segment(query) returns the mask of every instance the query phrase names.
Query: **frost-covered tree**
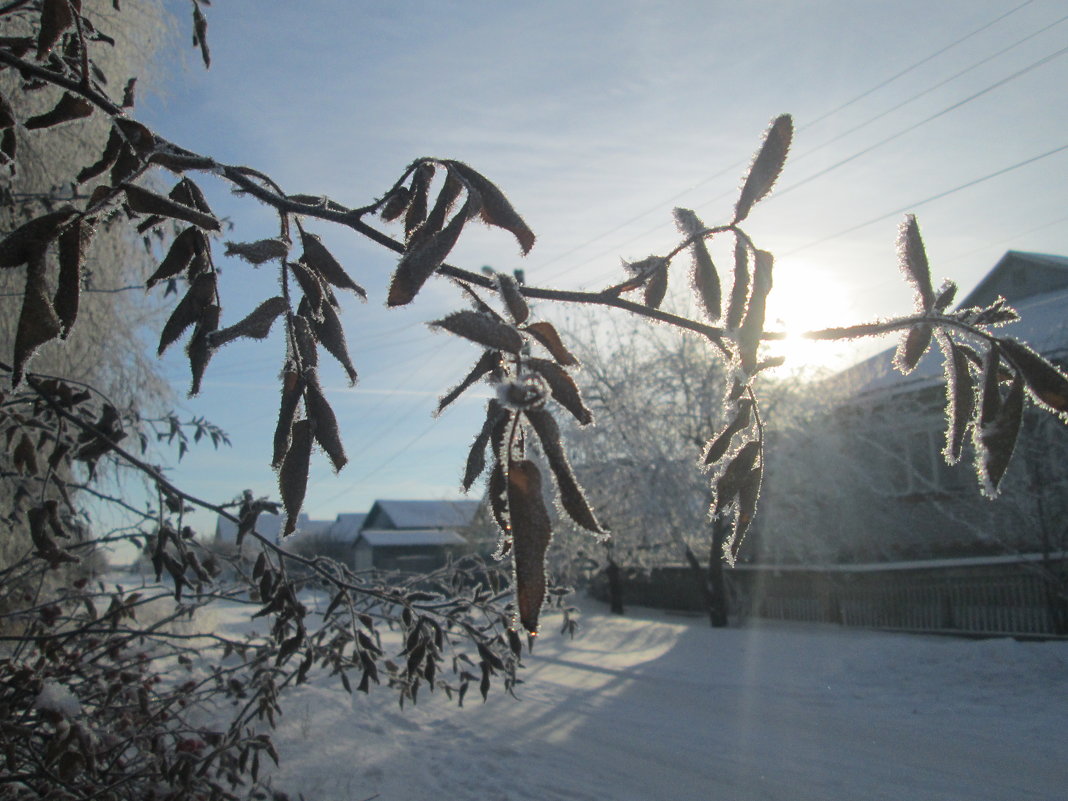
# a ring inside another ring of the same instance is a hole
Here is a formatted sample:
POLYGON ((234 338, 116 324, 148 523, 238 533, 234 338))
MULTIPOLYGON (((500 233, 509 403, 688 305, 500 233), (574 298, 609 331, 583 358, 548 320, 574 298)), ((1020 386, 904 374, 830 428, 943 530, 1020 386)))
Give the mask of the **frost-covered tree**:
MULTIPOLYGON (((776 184, 792 141, 793 123, 787 114, 774 119, 746 173, 730 220, 709 227, 690 210, 674 210, 680 241, 670 250, 627 265, 615 281, 583 293, 522 284, 506 273, 489 276, 447 262, 466 227, 484 222, 528 252, 536 236, 499 187, 471 165, 447 158, 416 157, 390 186, 367 189, 367 204, 353 209, 321 195, 293 194, 263 171, 188 150, 138 121, 131 83, 108 76, 107 53, 124 45, 109 33, 121 6, 70 0, 12 0, 1 6, 0 69, 0 151, 17 173, 34 152, 52 164, 41 137, 66 137, 83 121, 98 121, 106 134, 86 161, 60 166, 49 180, 74 189, 58 203, 22 217, 10 195, 0 247, 0 267, 14 281, 14 333, 2 369, 12 386, 0 399, 15 499, 12 510, 29 528, 33 548, 0 569, 0 625, 9 655, 0 661, 0 705, 18 725, 0 727, 6 785, 17 798, 261 798, 260 760, 279 758, 269 736, 286 688, 322 674, 360 692, 384 682, 407 704, 429 689, 463 701, 470 687, 513 689, 522 654, 520 631, 536 636, 550 586, 544 565, 555 527, 552 504, 574 525, 602 540, 611 534, 577 479, 559 421, 588 427, 595 414, 573 377, 578 360, 536 299, 593 306, 662 323, 693 335, 725 384, 717 411, 696 421, 685 447, 701 452, 700 508, 707 502, 714 553, 734 562, 757 512, 768 444, 759 392, 765 368, 766 305, 775 259, 745 232, 746 221, 776 184), (440 403, 443 408, 477 382, 495 391, 466 460, 463 483, 470 489, 484 475, 507 583, 492 566, 464 559, 432 575, 385 581, 361 576, 332 560, 293 553, 285 542, 302 511, 312 457, 319 449, 338 471, 349 461, 336 417, 319 378, 319 359, 334 359, 357 381, 338 310, 346 297, 366 295, 317 235, 331 225, 368 239, 399 256, 385 300, 392 307, 415 304, 428 281, 456 281, 468 306, 428 323, 484 349, 440 403), (276 325, 284 334, 277 423, 264 434, 272 444, 280 498, 203 499, 177 487, 157 464, 142 420, 124 418, 114 400, 71 375, 46 375, 46 350, 74 336, 88 317, 93 248, 112 228, 165 238, 162 259, 144 279, 147 288, 174 289, 158 338, 158 354, 184 342, 196 395, 215 352, 239 338, 264 339, 276 325), (48 586, 47 575, 78 560, 110 533, 73 531, 81 510, 69 491, 75 485, 130 513, 133 523, 113 535, 146 547, 159 585, 134 592, 81 579, 48 586), (225 243, 226 254, 275 272, 276 288, 239 320, 226 315, 215 256, 222 225, 200 186, 215 181, 277 216, 275 237, 225 243), (266 636, 248 639, 180 629, 179 621, 222 598, 243 604, 266 625, 266 636), (257 554, 228 564, 197 541, 184 516, 192 506, 229 518, 257 554), (106 495, 93 480, 103 465, 146 477, 155 501, 142 509, 121 495, 106 495), (257 517, 268 509, 285 515, 282 542, 257 530, 257 517), (329 596, 322 613, 311 615, 304 590, 311 581, 329 596), (694 303, 674 309, 668 289, 689 283, 694 303), (709 254, 708 241, 726 242, 732 255, 718 267, 709 254), (156 620, 143 618, 167 593, 174 600, 156 620), (206 721, 202 708, 230 710, 226 722, 206 721), (12 592, 30 581, 42 592, 12 592), (25 97, 45 97, 40 111, 25 97)), ((987 490, 994 491, 1004 478, 1026 400, 1059 416, 1068 412, 1068 376, 1025 346, 990 330, 1012 313, 1001 304, 949 313, 952 285, 935 291, 917 222, 909 216, 899 234, 900 262, 916 291, 916 313, 873 324, 813 333, 828 340, 902 331, 899 367, 908 372, 936 338, 948 361, 951 444, 971 425, 987 490)), ((193 41, 209 64, 207 0, 191 0, 193 41)), ((675 476, 669 445, 655 455, 654 465, 675 476)), ((685 543, 690 525, 680 519, 672 536, 685 543)))

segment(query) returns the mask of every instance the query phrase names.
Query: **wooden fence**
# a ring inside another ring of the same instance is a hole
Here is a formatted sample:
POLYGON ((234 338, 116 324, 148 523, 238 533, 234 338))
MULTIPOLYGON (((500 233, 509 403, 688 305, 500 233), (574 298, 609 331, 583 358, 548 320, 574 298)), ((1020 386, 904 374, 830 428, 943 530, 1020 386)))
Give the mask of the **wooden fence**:
MULTIPOLYGON (((1068 560, 1063 553, 1054 558, 1037 555, 862 565, 798 566, 741 565, 727 572, 732 598, 732 614, 741 618, 748 616, 895 630, 984 635, 1049 636, 1068 635, 1068 560)), ((647 575, 627 577, 623 602, 665 608, 701 610, 700 593, 688 567, 657 568, 647 575)))

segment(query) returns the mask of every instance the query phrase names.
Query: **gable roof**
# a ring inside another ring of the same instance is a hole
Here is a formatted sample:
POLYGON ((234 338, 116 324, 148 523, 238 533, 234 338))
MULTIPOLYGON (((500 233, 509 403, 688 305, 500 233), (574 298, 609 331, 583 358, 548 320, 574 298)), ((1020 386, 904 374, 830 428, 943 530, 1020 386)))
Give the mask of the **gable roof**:
POLYGON ((351 542, 355 540, 367 517, 367 513, 339 513, 336 517, 335 521, 331 522, 324 533, 332 540, 339 541, 347 541, 351 542))
POLYGON ((1006 252, 990 271, 960 303, 958 308, 989 305, 999 297, 1003 297, 1012 304, 1037 295, 1068 288, 1068 257, 1010 250, 1006 252))
MULTIPOLYGON (((1021 319, 994 329, 997 336, 1005 335, 1023 341, 1048 358, 1063 361, 1068 355, 1068 258, 1009 251, 971 293, 957 307, 964 308, 992 303, 1000 294, 1020 315, 1021 319), (1012 298, 1008 292, 1020 270, 1030 271, 1032 267, 1046 269, 1041 275, 1035 273, 1026 285, 1033 288, 1043 281, 1053 288, 1036 292, 1026 290, 1012 298)), ((941 383, 944 379, 944 366, 941 350, 934 344, 910 374, 904 376, 892 366, 896 347, 881 352, 839 372, 828 381, 828 388, 853 400, 875 395, 894 395, 941 383)))
POLYGON ((470 525, 479 509, 479 501, 471 500, 376 500, 363 524, 366 529, 427 529, 460 528, 470 525))

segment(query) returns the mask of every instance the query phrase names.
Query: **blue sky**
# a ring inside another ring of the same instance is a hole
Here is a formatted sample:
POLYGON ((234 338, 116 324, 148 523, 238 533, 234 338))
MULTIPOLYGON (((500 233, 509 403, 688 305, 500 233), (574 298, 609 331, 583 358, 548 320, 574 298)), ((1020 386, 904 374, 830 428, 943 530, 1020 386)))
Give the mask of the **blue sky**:
MULTIPOLYGON (((896 267, 894 241, 901 208, 917 212, 936 278, 951 277, 967 292, 1008 248, 1068 254, 1068 149, 958 191, 949 191, 1068 144, 1068 53, 1068 11, 1061 2, 849 2, 842 0, 739 2, 277 2, 232 0, 207 7, 213 67, 203 71, 194 52, 142 102, 141 116, 165 136, 191 149, 267 172, 289 191, 325 195, 350 206, 363 205, 389 187, 412 157, 432 155, 464 160, 502 186, 539 238, 526 259, 507 234, 488 230, 467 231, 449 261, 467 267, 524 268, 531 284, 594 288, 616 277, 620 261, 665 251, 676 241, 671 207, 690 206, 710 225, 727 220, 745 167, 771 118, 793 113, 798 135, 778 192, 756 208, 747 227, 760 246, 778 254, 776 313, 792 324, 817 326, 909 312, 913 303, 896 267)), ((436 421, 430 416, 437 397, 466 373, 479 351, 425 327, 457 304, 457 294, 445 281, 432 282, 409 309, 385 310, 384 296, 394 257, 352 233, 310 222, 371 298, 345 298, 343 319, 361 381, 351 390, 338 370, 324 377, 352 463, 336 477, 323 456, 314 465, 305 509, 315 518, 366 509, 375 498, 455 498, 467 446, 480 426, 483 400, 476 391, 436 421)), ((282 345, 274 336, 266 342, 230 345, 212 360, 201 397, 177 402, 183 413, 204 415, 230 432, 234 448, 192 454, 175 470, 174 477, 195 494, 221 501, 248 487, 258 494, 276 494, 269 453, 282 345)), ((274 272, 223 259, 224 321, 233 322, 274 291, 274 272)), ((244 242, 275 234, 269 211, 204 178, 212 203, 236 225, 226 238, 244 242)), ((165 360, 165 372, 184 388, 188 372, 177 347, 165 360)), ((566 309, 542 303, 536 312, 564 328, 576 324, 566 309)), ((173 1, 182 41, 188 43, 188 4, 173 1)))

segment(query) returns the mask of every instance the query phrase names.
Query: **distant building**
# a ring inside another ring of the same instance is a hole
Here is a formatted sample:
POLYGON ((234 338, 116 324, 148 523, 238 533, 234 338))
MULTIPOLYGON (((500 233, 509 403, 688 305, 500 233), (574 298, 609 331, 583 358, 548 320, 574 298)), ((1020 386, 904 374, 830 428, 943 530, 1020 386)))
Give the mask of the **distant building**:
MULTIPOLYGON (((378 500, 368 513, 339 513, 334 520, 315 520, 303 513, 299 515, 295 533, 285 543, 304 556, 327 556, 357 569, 401 570, 408 572, 425 572, 441 566, 451 557, 471 550, 468 541, 462 532, 471 525, 481 502, 472 500, 378 500)), ((264 513, 257 520, 256 531, 273 540, 278 540, 282 525, 282 516, 264 513)), ((226 544, 236 542, 237 525, 227 518, 219 517, 216 524, 215 542, 226 544)))
POLYGON ((464 500, 378 500, 371 506, 363 525, 363 529, 376 530, 389 530, 463 528, 470 525, 478 511, 480 501, 464 500))
MULTIPOLYGON (((258 533, 275 541, 279 539, 282 527, 283 520, 281 516, 268 513, 262 513, 257 518, 256 529, 258 533)), ((324 520, 313 520, 306 514, 300 513, 294 536, 310 536, 319 534, 327 529, 332 525, 332 521, 324 520)), ((235 544, 238 528, 237 524, 226 517, 217 517, 214 540, 218 543, 223 544, 235 544)))
POLYGON ((379 500, 374 503, 354 543, 354 565, 356 570, 397 570, 407 572, 427 572, 443 565, 450 557, 466 552, 471 548, 461 531, 469 527, 475 519, 480 503, 472 500, 438 501, 417 500, 411 501, 379 500))
MULTIPOLYGON (((961 463, 949 467, 944 458, 946 419, 945 381, 942 352, 935 344, 908 376, 892 367, 894 350, 885 351, 840 372, 823 387, 834 406, 821 423, 769 449, 769 477, 764 504, 776 522, 756 535, 759 562, 854 563, 1063 552, 1068 542, 1068 425, 1042 410, 1029 409, 998 500, 981 498, 969 438, 961 463), (788 458, 777 452, 789 448, 794 452, 788 458)), ((987 306, 1002 296, 1022 319, 994 330, 993 334, 1019 339, 1063 367, 1068 359, 1068 257, 1009 251, 958 307, 987 306)))

